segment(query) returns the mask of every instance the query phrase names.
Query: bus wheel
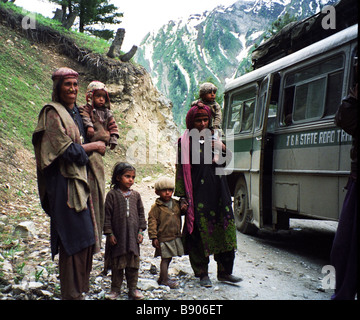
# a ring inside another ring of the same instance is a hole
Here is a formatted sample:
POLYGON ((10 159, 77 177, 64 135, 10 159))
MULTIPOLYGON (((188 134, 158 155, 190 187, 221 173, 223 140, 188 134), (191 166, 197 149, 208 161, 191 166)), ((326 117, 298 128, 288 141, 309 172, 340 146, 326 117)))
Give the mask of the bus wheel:
POLYGON ((255 225, 251 223, 252 217, 252 212, 249 208, 248 203, 248 192, 245 180, 241 177, 237 182, 235 189, 234 196, 234 214, 236 226, 239 231, 245 234, 252 234, 256 233, 257 229, 255 225))

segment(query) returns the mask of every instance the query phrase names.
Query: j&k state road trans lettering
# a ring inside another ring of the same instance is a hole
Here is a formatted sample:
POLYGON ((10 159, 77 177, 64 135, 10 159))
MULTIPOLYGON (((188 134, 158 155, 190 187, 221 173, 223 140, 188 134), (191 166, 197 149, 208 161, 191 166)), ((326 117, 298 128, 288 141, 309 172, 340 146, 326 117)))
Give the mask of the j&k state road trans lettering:
POLYGON ((317 147, 329 145, 351 144, 352 138, 351 136, 341 129, 337 128, 336 129, 320 130, 301 132, 283 134, 278 137, 276 145, 277 148, 308 147, 317 147))

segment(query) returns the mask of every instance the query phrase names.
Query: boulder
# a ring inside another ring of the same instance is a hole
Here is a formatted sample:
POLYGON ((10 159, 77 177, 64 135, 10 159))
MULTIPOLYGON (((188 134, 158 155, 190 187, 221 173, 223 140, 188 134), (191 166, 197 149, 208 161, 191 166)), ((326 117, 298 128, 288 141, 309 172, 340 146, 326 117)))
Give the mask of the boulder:
POLYGON ((30 221, 23 221, 16 226, 14 231, 14 235, 17 235, 24 239, 30 239, 37 238, 37 234, 36 229, 34 222, 30 221))
POLYGON ((155 289, 159 288, 159 283, 158 285, 157 281, 150 279, 139 278, 138 280, 138 284, 137 285, 138 289, 145 291, 151 291, 155 289))

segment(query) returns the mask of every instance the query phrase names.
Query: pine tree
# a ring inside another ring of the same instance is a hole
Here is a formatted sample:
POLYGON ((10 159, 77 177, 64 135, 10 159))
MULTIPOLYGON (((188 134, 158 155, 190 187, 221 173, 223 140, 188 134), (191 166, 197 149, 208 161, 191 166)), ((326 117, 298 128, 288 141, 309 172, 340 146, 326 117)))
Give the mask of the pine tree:
POLYGON ((87 31, 91 33, 104 38, 109 39, 113 37, 113 31, 108 29, 104 29, 100 30, 97 28, 92 28, 92 26, 110 24, 118 24, 122 22, 119 18, 123 17, 123 13, 119 12, 117 7, 112 4, 109 4, 109 0, 49 0, 52 2, 57 4, 61 6, 64 13, 63 20, 69 16, 74 13, 79 17, 79 31, 82 32, 87 31))
POLYGON ((265 40, 268 39, 279 32, 287 25, 292 22, 296 21, 299 19, 295 16, 289 16, 291 15, 287 12, 282 16, 280 17, 272 23, 270 27, 264 37, 265 40))

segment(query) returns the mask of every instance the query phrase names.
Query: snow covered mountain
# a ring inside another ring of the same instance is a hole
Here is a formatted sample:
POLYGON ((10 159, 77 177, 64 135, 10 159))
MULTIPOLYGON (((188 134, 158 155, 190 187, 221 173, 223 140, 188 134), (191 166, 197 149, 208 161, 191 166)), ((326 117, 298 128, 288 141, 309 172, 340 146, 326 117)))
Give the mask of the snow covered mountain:
POLYGON ((143 40, 139 48, 135 59, 149 71, 156 86, 173 104, 173 111, 175 122, 179 125, 183 124, 186 112, 198 91, 199 84, 210 80, 217 85, 221 94, 227 79, 243 74, 251 67, 250 56, 253 49, 263 41, 265 32, 272 23, 287 12, 292 16, 296 16, 299 20, 318 12, 327 4, 334 4, 338 0, 240 0, 229 6, 219 6, 213 10, 189 16, 186 20, 170 21, 155 33, 149 33, 143 40))

